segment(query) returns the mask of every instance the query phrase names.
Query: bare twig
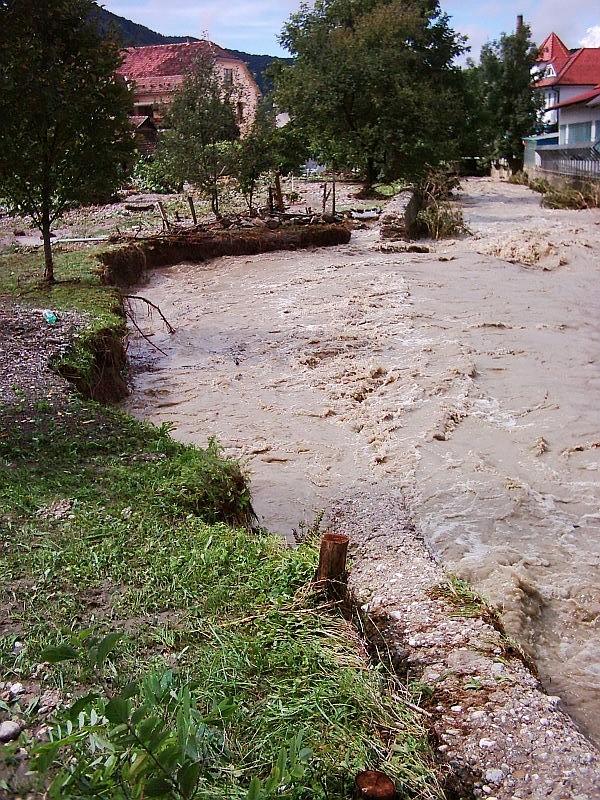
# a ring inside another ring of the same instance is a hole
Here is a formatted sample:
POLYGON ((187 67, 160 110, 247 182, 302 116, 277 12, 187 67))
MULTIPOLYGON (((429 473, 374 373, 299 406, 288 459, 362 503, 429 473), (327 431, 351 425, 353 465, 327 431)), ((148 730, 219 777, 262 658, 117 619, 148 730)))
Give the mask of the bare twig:
POLYGON ((159 315, 165 324, 166 327, 169 334, 175 333, 175 329, 168 321, 161 310, 159 306, 150 301, 146 298, 138 295, 123 295, 124 299, 130 300, 139 300, 145 303, 150 307, 157 311, 159 315))

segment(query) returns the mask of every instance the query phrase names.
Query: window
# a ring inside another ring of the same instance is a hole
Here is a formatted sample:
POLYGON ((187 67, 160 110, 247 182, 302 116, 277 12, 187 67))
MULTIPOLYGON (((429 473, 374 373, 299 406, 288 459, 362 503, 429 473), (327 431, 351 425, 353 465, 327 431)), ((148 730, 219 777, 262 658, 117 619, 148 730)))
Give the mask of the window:
POLYGON ((567 141, 569 145, 582 144, 591 143, 592 133, 592 123, 590 122, 577 123, 568 125, 567 135, 568 137, 567 141))
POLYGON ((224 80, 225 84, 230 85, 233 83, 233 69, 231 68, 224 68, 224 80))
POLYGON ((560 125, 559 130, 559 144, 562 145, 566 145, 567 143, 567 126, 565 125, 560 125))

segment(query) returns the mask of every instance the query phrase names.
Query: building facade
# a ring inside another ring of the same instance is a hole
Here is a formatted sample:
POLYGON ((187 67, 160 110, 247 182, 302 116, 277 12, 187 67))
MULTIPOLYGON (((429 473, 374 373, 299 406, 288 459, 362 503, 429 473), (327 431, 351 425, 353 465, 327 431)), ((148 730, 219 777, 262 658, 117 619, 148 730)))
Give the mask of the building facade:
POLYGON ((213 42, 205 40, 176 44, 156 45, 130 48, 125 51, 123 63, 118 72, 133 89, 134 101, 133 114, 138 117, 152 115, 159 124, 175 93, 181 86, 186 76, 192 72, 198 59, 207 56, 214 60, 216 68, 225 82, 233 84, 236 89, 236 116, 242 135, 252 124, 260 96, 260 92, 245 63, 213 42))

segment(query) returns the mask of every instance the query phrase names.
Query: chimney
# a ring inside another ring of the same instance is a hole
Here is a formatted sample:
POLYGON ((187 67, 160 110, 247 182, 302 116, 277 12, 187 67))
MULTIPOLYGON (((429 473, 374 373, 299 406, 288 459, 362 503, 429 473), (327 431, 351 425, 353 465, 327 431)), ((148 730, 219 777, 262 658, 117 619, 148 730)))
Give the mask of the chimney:
POLYGON ((517 15, 516 30, 517 34, 520 31, 523 26, 523 16, 524 15, 521 14, 517 15))

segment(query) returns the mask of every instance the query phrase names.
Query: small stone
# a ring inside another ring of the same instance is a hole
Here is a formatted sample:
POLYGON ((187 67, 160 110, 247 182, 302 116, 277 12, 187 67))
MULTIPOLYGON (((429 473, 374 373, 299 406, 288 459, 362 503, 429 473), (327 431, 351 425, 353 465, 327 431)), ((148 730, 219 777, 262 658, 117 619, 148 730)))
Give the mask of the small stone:
POLYGON ((492 769, 494 768, 486 770, 485 779, 488 784, 496 785, 501 783, 504 778, 504 772, 500 769, 492 769))
POLYGON ((558 707, 559 706, 561 702, 561 698, 557 696, 548 696, 547 700, 548 700, 549 704, 554 707, 558 707))
POLYGON ((11 697, 16 697, 24 692, 24 686, 18 682, 8 686, 11 697))
POLYGON ((458 713, 462 712, 462 706, 460 705, 455 705, 451 707, 451 711, 458 713))
POLYGON ((483 737, 479 742, 479 747, 483 749, 492 749, 496 747, 496 741, 483 737))
POLYGON ((6 743, 17 739, 21 732, 21 727, 18 722, 8 721, 0 722, 0 743, 6 743))

